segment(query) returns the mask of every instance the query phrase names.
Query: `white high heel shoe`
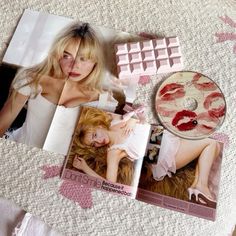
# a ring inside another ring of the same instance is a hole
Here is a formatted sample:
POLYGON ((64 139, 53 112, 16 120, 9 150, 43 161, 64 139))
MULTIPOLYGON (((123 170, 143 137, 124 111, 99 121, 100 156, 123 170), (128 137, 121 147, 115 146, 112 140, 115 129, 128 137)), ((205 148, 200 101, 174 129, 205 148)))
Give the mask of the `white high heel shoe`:
POLYGON ((202 205, 209 206, 209 207, 216 208, 216 201, 215 201, 207 196, 202 192, 195 188, 191 188, 191 187, 187 189, 189 194, 189 200, 193 202, 195 202, 202 205), (192 195, 193 197, 194 195, 195 199, 193 198, 192 200, 192 195))
POLYGON ((189 196, 189 200, 193 199, 192 198, 193 193, 194 195, 194 189, 190 187, 190 188, 187 189, 189 196))

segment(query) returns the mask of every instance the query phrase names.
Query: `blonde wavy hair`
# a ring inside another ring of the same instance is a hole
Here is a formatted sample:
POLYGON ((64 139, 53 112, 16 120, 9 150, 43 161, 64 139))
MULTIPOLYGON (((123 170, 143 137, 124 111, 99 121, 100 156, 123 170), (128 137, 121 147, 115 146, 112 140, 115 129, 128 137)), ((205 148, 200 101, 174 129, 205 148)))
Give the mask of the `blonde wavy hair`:
MULTIPOLYGON (((85 57, 94 61, 95 62, 95 66, 93 70, 87 77, 84 81, 84 85, 85 85, 90 89, 95 89, 101 91, 102 80, 103 76, 104 68, 104 64, 103 47, 96 34, 89 24, 79 22, 75 22, 68 26, 61 31, 56 37, 49 52, 47 57, 40 63, 32 67, 19 70, 12 83, 12 89, 19 80, 24 80, 27 76, 28 80, 27 83, 21 84, 20 88, 28 85, 32 86, 35 92, 34 97, 39 93, 38 90, 39 83, 42 76, 49 76, 59 78, 64 78, 65 76, 60 66, 59 62, 62 57, 66 47, 69 45, 79 45, 79 49, 77 53, 81 53, 85 57)), ((12 90, 12 93, 16 93, 16 91, 12 90)))
MULTIPOLYGON (((72 147, 69 155, 69 159, 67 167, 69 168, 73 168, 72 165, 75 155, 79 155, 85 159, 87 164, 97 173, 104 178, 106 177, 107 163, 107 150, 108 146, 104 146, 99 148, 92 147, 84 144, 83 140, 86 133, 96 129, 99 126, 108 129, 110 128, 112 117, 109 113, 103 111, 95 108, 86 107, 82 107, 80 116, 79 120, 74 137, 72 147)), ((117 178, 117 182, 122 184, 131 185, 133 178, 134 166, 135 164, 127 158, 124 158, 120 161, 119 165, 117 178)))

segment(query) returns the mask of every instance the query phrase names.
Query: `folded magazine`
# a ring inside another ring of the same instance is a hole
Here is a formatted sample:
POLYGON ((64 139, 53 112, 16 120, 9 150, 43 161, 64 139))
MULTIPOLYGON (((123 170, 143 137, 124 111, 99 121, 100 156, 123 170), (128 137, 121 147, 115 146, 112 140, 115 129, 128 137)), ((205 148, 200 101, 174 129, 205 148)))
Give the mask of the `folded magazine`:
POLYGON ((47 13, 25 10, 18 24, 1 64, 1 73, 4 78, 1 82, 0 104, 1 108, 0 136, 20 143, 65 155, 67 154, 79 112, 80 105, 87 105, 119 113, 123 112, 122 108, 127 103, 132 104, 136 97, 137 78, 130 80, 118 80, 117 75, 114 44, 129 40, 136 40, 140 37, 123 32, 74 20, 60 16, 51 15, 47 13))

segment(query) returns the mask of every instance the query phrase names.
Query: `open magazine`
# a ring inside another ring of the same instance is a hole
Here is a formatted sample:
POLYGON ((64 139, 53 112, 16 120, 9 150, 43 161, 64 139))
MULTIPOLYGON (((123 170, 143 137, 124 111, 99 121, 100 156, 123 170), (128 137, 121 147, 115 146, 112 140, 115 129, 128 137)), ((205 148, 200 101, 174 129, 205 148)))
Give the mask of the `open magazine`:
POLYGON ((90 187, 113 193, 131 197, 141 201, 190 214, 212 220, 215 219, 217 200, 219 179, 223 145, 215 140, 208 138, 200 140, 186 140, 178 137, 169 132, 159 125, 153 125, 145 124, 134 118, 124 119, 119 115, 94 108, 88 107, 82 107, 69 152, 64 167, 62 174, 63 179, 74 181, 90 187))
POLYGON ((62 175, 62 178, 95 188, 121 195, 128 196, 149 203, 205 218, 211 220, 215 219, 221 160, 223 145, 213 139, 207 139, 192 141, 179 138, 170 133, 161 126, 147 124, 134 117, 125 118, 123 107, 127 104, 132 104, 136 97, 136 89, 139 78, 125 79, 118 79, 114 45, 118 43, 137 41, 140 37, 123 32, 96 26, 59 16, 29 10, 25 10, 19 22, 7 49, 0 67, 1 78, 0 83, 0 136, 18 142, 34 147, 40 148, 66 156, 66 160, 62 175))

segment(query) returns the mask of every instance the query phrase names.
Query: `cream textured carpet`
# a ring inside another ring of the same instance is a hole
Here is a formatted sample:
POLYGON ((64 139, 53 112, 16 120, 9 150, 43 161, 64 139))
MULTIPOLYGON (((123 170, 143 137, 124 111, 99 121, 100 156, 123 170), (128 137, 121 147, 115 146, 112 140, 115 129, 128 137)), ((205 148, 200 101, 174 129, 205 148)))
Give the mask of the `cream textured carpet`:
MULTIPOLYGON (((212 222, 180 213, 139 202, 123 197, 119 197, 98 191, 93 190, 93 208, 85 210, 78 205, 63 197, 56 190, 62 182, 58 177, 46 180, 42 179, 43 172, 39 168, 45 164, 52 165, 62 164, 63 157, 51 154, 41 150, 29 148, 23 145, 0 140, 0 154, 1 158, 0 171, 0 195, 13 201, 26 210, 38 216, 54 228, 66 235, 186 235, 228 236, 232 231, 236 222, 236 128, 236 45, 236 23, 225 20, 226 15, 236 22, 236 0, 196 0, 192 1, 182 0, 177 1, 169 0, 133 0, 129 1, 121 0, 113 1, 105 0, 101 1, 91 0, 53 0, 49 1, 37 0, 2 0, 0 4, 0 47, 1 59, 24 8, 29 9, 48 12, 53 14, 62 15, 99 25, 134 33, 145 32, 165 36, 177 35, 180 39, 184 60, 185 70, 198 71, 208 76, 218 83, 225 95, 227 104, 227 117, 219 132, 223 133, 228 136, 230 141, 224 152, 221 176, 221 182, 218 208, 216 221, 212 222), (223 35, 216 35, 216 33, 230 33, 223 35)), ((150 104, 149 115, 150 122, 155 122, 155 116, 151 110, 153 94, 161 77, 153 77, 149 84, 139 86, 138 93, 138 102, 150 104)))

